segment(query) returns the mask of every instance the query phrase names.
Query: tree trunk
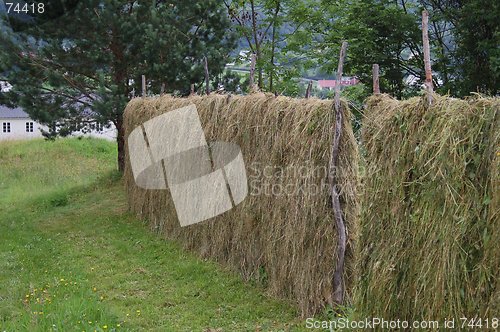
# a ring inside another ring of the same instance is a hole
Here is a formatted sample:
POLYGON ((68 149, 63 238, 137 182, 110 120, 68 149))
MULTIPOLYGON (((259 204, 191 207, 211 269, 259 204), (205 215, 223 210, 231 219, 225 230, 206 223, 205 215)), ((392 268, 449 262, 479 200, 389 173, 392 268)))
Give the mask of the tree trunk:
POLYGON ((116 120, 115 124, 117 131, 117 144, 118 156, 117 160, 118 164, 118 168, 119 172, 123 174, 125 167, 125 135, 123 123, 123 116, 121 116, 116 120))
MULTIPOLYGON (((113 81, 119 88, 118 92, 122 95, 128 98, 128 79, 127 68, 124 61, 123 47, 120 39, 118 36, 119 34, 113 26, 112 33, 112 38, 110 44, 110 49, 114 57, 113 64, 113 81)), ((122 106, 116 106, 120 108, 114 122, 117 132, 117 150, 118 154, 117 159, 119 172, 123 174, 125 166, 125 135, 123 123, 123 110, 122 106)), ((145 75, 142 75, 142 96, 145 97, 146 93, 146 80, 145 75)))
MULTIPOLYGON (((258 60, 261 61, 261 50, 260 43, 258 38, 257 23, 257 12, 255 8, 255 2, 256 1, 252 0, 250 2, 251 7, 252 29, 253 37, 255 45, 255 53, 257 57, 258 60)), ((262 69, 259 65, 258 72, 258 86, 259 90, 263 90, 263 80, 262 69)))
POLYGON ((270 61, 271 67, 269 78, 269 91, 273 93, 273 80, 275 73, 275 66, 274 62, 275 54, 276 43, 277 17, 279 13, 280 9, 280 1, 277 1, 276 6, 275 12, 273 18, 273 22, 271 48, 271 57, 270 61))

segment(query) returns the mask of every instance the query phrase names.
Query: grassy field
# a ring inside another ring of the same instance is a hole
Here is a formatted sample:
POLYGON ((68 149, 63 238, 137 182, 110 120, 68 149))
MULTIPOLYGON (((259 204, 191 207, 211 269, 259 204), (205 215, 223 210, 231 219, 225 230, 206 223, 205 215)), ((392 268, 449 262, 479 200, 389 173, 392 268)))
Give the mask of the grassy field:
POLYGON ((0 143, 0 331, 260 331, 294 331, 303 329, 304 322, 296 318, 297 314, 290 304, 266 297, 260 288, 240 282, 239 277, 211 262, 201 260, 183 251, 175 244, 164 240, 149 232, 146 226, 128 214, 121 179, 115 171, 115 147, 111 143, 93 139, 66 139, 53 142, 37 141, 0 143))

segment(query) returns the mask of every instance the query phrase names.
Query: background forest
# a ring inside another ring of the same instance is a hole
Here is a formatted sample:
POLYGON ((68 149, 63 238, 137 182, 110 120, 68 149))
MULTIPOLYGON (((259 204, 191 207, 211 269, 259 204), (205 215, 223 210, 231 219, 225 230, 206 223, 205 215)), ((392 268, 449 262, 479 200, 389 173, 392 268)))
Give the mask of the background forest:
MULTIPOLYGON (((498 95, 500 83, 500 54, 499 3, 494 0, 283 0, 165 1, 93 0, 89 1, 55 0, 44 2, 43 12, 22 11, 24 1, 17 12, 0 2, 1 29, 0 78, 3 88, 0 94, 0 103, 23 107, 34 120, 51 125, 46 137, 65 136, 85 125, 83 118, 90 110, 96 119, 104 124, 112 122, 118 130, 119 167, 123 168, 123 109, 130 98, 141 93, 141 75, 147 76, 149 94, 170 93, 187 96, 193 84, 197 92, 204 91, 204 57, 208 63, 211 89, 240 93, 248 93, 248 71, 251 53, 257 55, 256 82, 261 91, 299 97, 303 96, 310 80, 333 79, 342 40, 349 42, 344 74, 359 79, 360 84, 345 87, 343 93, 358 110, 371 91, 371 65, 378 62, 381 72, 381 91, 401 99, 418 94, 425 77, 420 27, 421 13, 424 8, 430 12, 430 32, 434 85, 437 92, 462 97, 474 92, 498 95)), ((314 86, 312 95, 322 98, 331 97, 331 91, 314 86)))

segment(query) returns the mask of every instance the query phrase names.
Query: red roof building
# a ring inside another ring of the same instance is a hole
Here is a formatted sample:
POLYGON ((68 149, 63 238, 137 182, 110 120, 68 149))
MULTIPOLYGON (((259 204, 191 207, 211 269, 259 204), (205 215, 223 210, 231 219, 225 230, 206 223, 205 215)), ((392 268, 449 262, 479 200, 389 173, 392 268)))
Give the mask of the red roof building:
MULTIPOLYGON (((331 89, 335 88, 336 84, 336 80, 318 80, 318 84, 320 88, 325 89, 331 89)), ((345 77, 347 78, 342 78, 341 82, 341 86, 350 86, 355 85, 359 83, 359 80, 355 77, 345 77)))

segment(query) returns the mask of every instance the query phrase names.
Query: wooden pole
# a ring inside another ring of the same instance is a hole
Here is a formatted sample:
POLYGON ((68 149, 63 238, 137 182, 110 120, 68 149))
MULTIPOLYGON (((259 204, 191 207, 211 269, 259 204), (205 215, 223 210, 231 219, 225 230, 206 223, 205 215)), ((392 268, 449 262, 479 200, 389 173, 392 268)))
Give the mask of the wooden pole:
POLYGON ((210 93, 209 79, 208 62, 206 55, 204 58, 204 62, 205 78, 206 90, 206 94, 209 95, 210 93))
POLYGON ((429 107, 432 103, 432 95, 433 91, 432 74, 430 56, 430 48, 428 32, 428 21, 429 15, 426 9, 422 13, 422 28, 423 48, 424 54, 425 76, 426 76, 425 83, 425 88, 427 92, 428 103, 429 107))
POLYGON ((166 87, 165 83, 162 83, 161 85, 161 89, 160 93, 162 96, 165 92, 165 85, 166 87))
POLYGON ((306 92, 305 98, 309 98, 311 96, 312 88, 312 84, 313 84, 312 80, 310 80, 307 87, 306 92))
POLYGON ((192 84, 190 86, 190 94, 193 95, 195 94, 195 86, 196 85, 192 84))
POLYGON ((344 41, 342 44, 339 59, 335 89, 335 111, 340 110, 340 91, 342 79, 343 69, 343 63, 345 58, 347 47, 347 42, 344 41))
POLYGON ((334 102, 335 116, 335 124, 330 165, 331 187, 332 207, 333 205, 335 223, 338 236, 337 250, 336 264, 333 279, 333 301, 338 304, 343 304, 344 296, 344 283, 343 278, 345 254, 347 240, 346 237, 346 231, 340 204, 340 198, 338 180, 338 169, 339 151, 342 129, 342 123, 343 119, 340 98, 340 89, 343 71, 343 67, 348 45, 345 40, 341 47, 338 66, 335 89, 335 98, 334 102))
POLYGON ((256 55, 254 52, 251 56, 250 74, 249 83, 249 91, 250 93, 255 92, 256 88, 255 87, 254 79, 255 75, 256 59, 256 55))
POLYGON ((146 87, 146 79, 145 75, 142 75, 142 97, 146 97, 146 92, 147 94, 146 87))
POLYGON ((373 64, 373 68, 372 72, 373 76, 373 93, 376 94, 380 94, 379 75, 379 65, 377 64, 373 64))

